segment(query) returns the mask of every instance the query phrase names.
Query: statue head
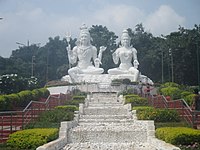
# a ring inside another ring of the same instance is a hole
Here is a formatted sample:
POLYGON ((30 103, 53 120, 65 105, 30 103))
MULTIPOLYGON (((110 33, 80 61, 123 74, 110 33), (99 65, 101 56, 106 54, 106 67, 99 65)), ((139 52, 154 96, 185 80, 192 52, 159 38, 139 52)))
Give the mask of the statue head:
POLYGON ((122 46, 130 46, 130 41, 131 39, 129 35, 127 30, 123 30, 121 38, 121 42, 122 46))
POLYGON ((90 45, 90 41, 91 39, 90 34, 88 28, 84 23, 80 28, 80 32, 79 39, 81 45, 90 45))

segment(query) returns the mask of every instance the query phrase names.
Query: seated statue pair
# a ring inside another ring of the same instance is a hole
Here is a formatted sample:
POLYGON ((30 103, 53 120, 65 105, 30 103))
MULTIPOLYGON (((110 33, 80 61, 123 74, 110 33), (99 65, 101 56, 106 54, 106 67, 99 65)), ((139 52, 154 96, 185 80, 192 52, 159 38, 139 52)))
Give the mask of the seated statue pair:
MULTIPOLYGON (((77 45, 71 50, 70 46, 67 47, 69 62, 70 64, 74 64, 78 62, 77 66, 73 67, 68 70, 68 73, 71 78, 71 79, 75 81, 77 79, 77 75, 82 74, 102 74, 104 71, 104 69, 100 67, 101 62, 102 58, 102 54, 106 49, 106 47, 102 46, 100 48, 98 56, 97 53, 97 48, 90 43, 91 39, 89 31, 86 25, 84 24, 80 29, 80 34, 78 42, 77 40, 77 45)), ((121 37, 121 46, 112 54, 114 63, 118 64, 119 60, 121 62, 119 66, 119 67, 111 69, 108 70, 108 74, 113 75, 126 74, 130 74, 134 75, 134 79, 136 82, 139 74, 138 68, 137 70, 139 64, 137 58, 137 53, 136 49, 130 46, 130 41, 131 39, 129 35, 127 30, 124 30, 121 37), (133 59, 133 63, 132 65, 132 61, 133 59)))

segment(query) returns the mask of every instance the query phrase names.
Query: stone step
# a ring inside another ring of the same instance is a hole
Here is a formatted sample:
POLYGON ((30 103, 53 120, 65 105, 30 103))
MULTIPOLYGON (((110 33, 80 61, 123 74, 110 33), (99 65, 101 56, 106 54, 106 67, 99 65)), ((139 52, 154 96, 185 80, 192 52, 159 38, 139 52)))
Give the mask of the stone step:
POLYGON ((136 128, 136 126, 114 126, 116 127, 110 126, 80 126, 76 128, 69 131, 69 134, 68 139, 69 143, 82 143, 86 142, 97 143, 121 143, 126 143, 133 142, 135 143, 140 142, 144 143, 147 142, 147 133, 146 129, 142 127, 140 128, 136 128))
POLYGON ((113 121, 109 121, 105 122, 107 121, 101 122, 97 121, 99 122, 90 122, 84 121, 86 122, 82 121, 84 122, 79 122, 79 125, 82 126, 94 126, 92 127, 97 126, 107 126, 111 125, 116 126, 129 126, 133 124, 134 122, 134 120, 111 120, 113 121))
POLYGON ((84 110, 84 114, 87 115, 126 115, 127 113, 127 109, 126 109, 122 107, 115 107, 117 108, 113 107, 88 107, 90 108, 85 108, 84 110))
POLYGON ((111 103, 99 103, 93 102, 89 102, 88 108, 89 107, 115 107, 113 108, 117 107, 121 107, 124 105, 121 103, 115 103, 117 102, 113 103, 115 102, 111 103))
POLYGON ((150 145, 147 143, 139 143, 137 144, 132 142, 130 143, 94 143, 86 142, 84 143, 74 143, 68 144, 62 149, 65 150, 156 150, 156 148, 155 147, 150 145))
POLYGON ((80 115, 80 119, 79 120, 94 119, 94 120, 103 119, 107 120, 106 119, 108 120, 109 119, 113 120, 111 119, 120 119, 118 120, 126 119, 130 119, 131 117, 132 116, 124 115, 80 115))

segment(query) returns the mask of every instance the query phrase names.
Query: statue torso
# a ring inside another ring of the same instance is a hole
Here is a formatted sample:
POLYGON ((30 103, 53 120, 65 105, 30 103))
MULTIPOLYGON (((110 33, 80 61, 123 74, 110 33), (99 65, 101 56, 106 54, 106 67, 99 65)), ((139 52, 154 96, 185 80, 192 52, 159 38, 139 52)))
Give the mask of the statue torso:
POLYGON ((133 52, 131 48, 129 49, 122 47, 118 49, 118 55, 120 59, 121 63, 119 67, 119 68, 123 70, 128 70, 131 66, 132 68, 132 63, 131 63, 133 56, 132 52, 133 54, 133 52))
POLYGON ((94 51, 93 46, 81 47, 83 46, 77 46, 77 51, 78 61, 79 59, 78 63, 78 67, 83 68, 83 69, 87 68, 87 67, 92 65, 91 60, 93 56, 93 52, 94 54, 93 49, 94 51))

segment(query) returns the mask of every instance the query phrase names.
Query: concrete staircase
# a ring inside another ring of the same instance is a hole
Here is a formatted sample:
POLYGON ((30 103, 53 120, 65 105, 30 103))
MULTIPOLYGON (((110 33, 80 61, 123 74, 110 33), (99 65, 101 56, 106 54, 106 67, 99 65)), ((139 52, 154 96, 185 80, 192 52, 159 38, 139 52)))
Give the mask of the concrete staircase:
POLYGON ((154 137, 155 129, 154 125, 154 121, 141 121, 137 120, 136 113, 135 111, 131 111, 131 104, 123 105, 123 97, 117 97, 116 93, 93 93, 91 97, 88 98, 85 105, 80 108, 78 123, 76 127, 70 129, 67 136, 68 144, 62 150, 159 150, 178 150, 178 148, 159 140, 154 137))
POLYGON ((131 105, 129 104, 124 105, 124 100, 122 96, 118 97, 116 93, 103 92, 105 93, 93 93, 87 96, 84 104, 79 104, 79 110, 80 111, 76 112, 74 120, 72 121, 61 122, 61 125, 59 133, 59 138, 56 140, 39 147, 35 150, 181 150, 174 146, 163 141, 159 140, 155 138, 155 132, 154 121, 137 120, 136 112, 131 110, 131 105))

